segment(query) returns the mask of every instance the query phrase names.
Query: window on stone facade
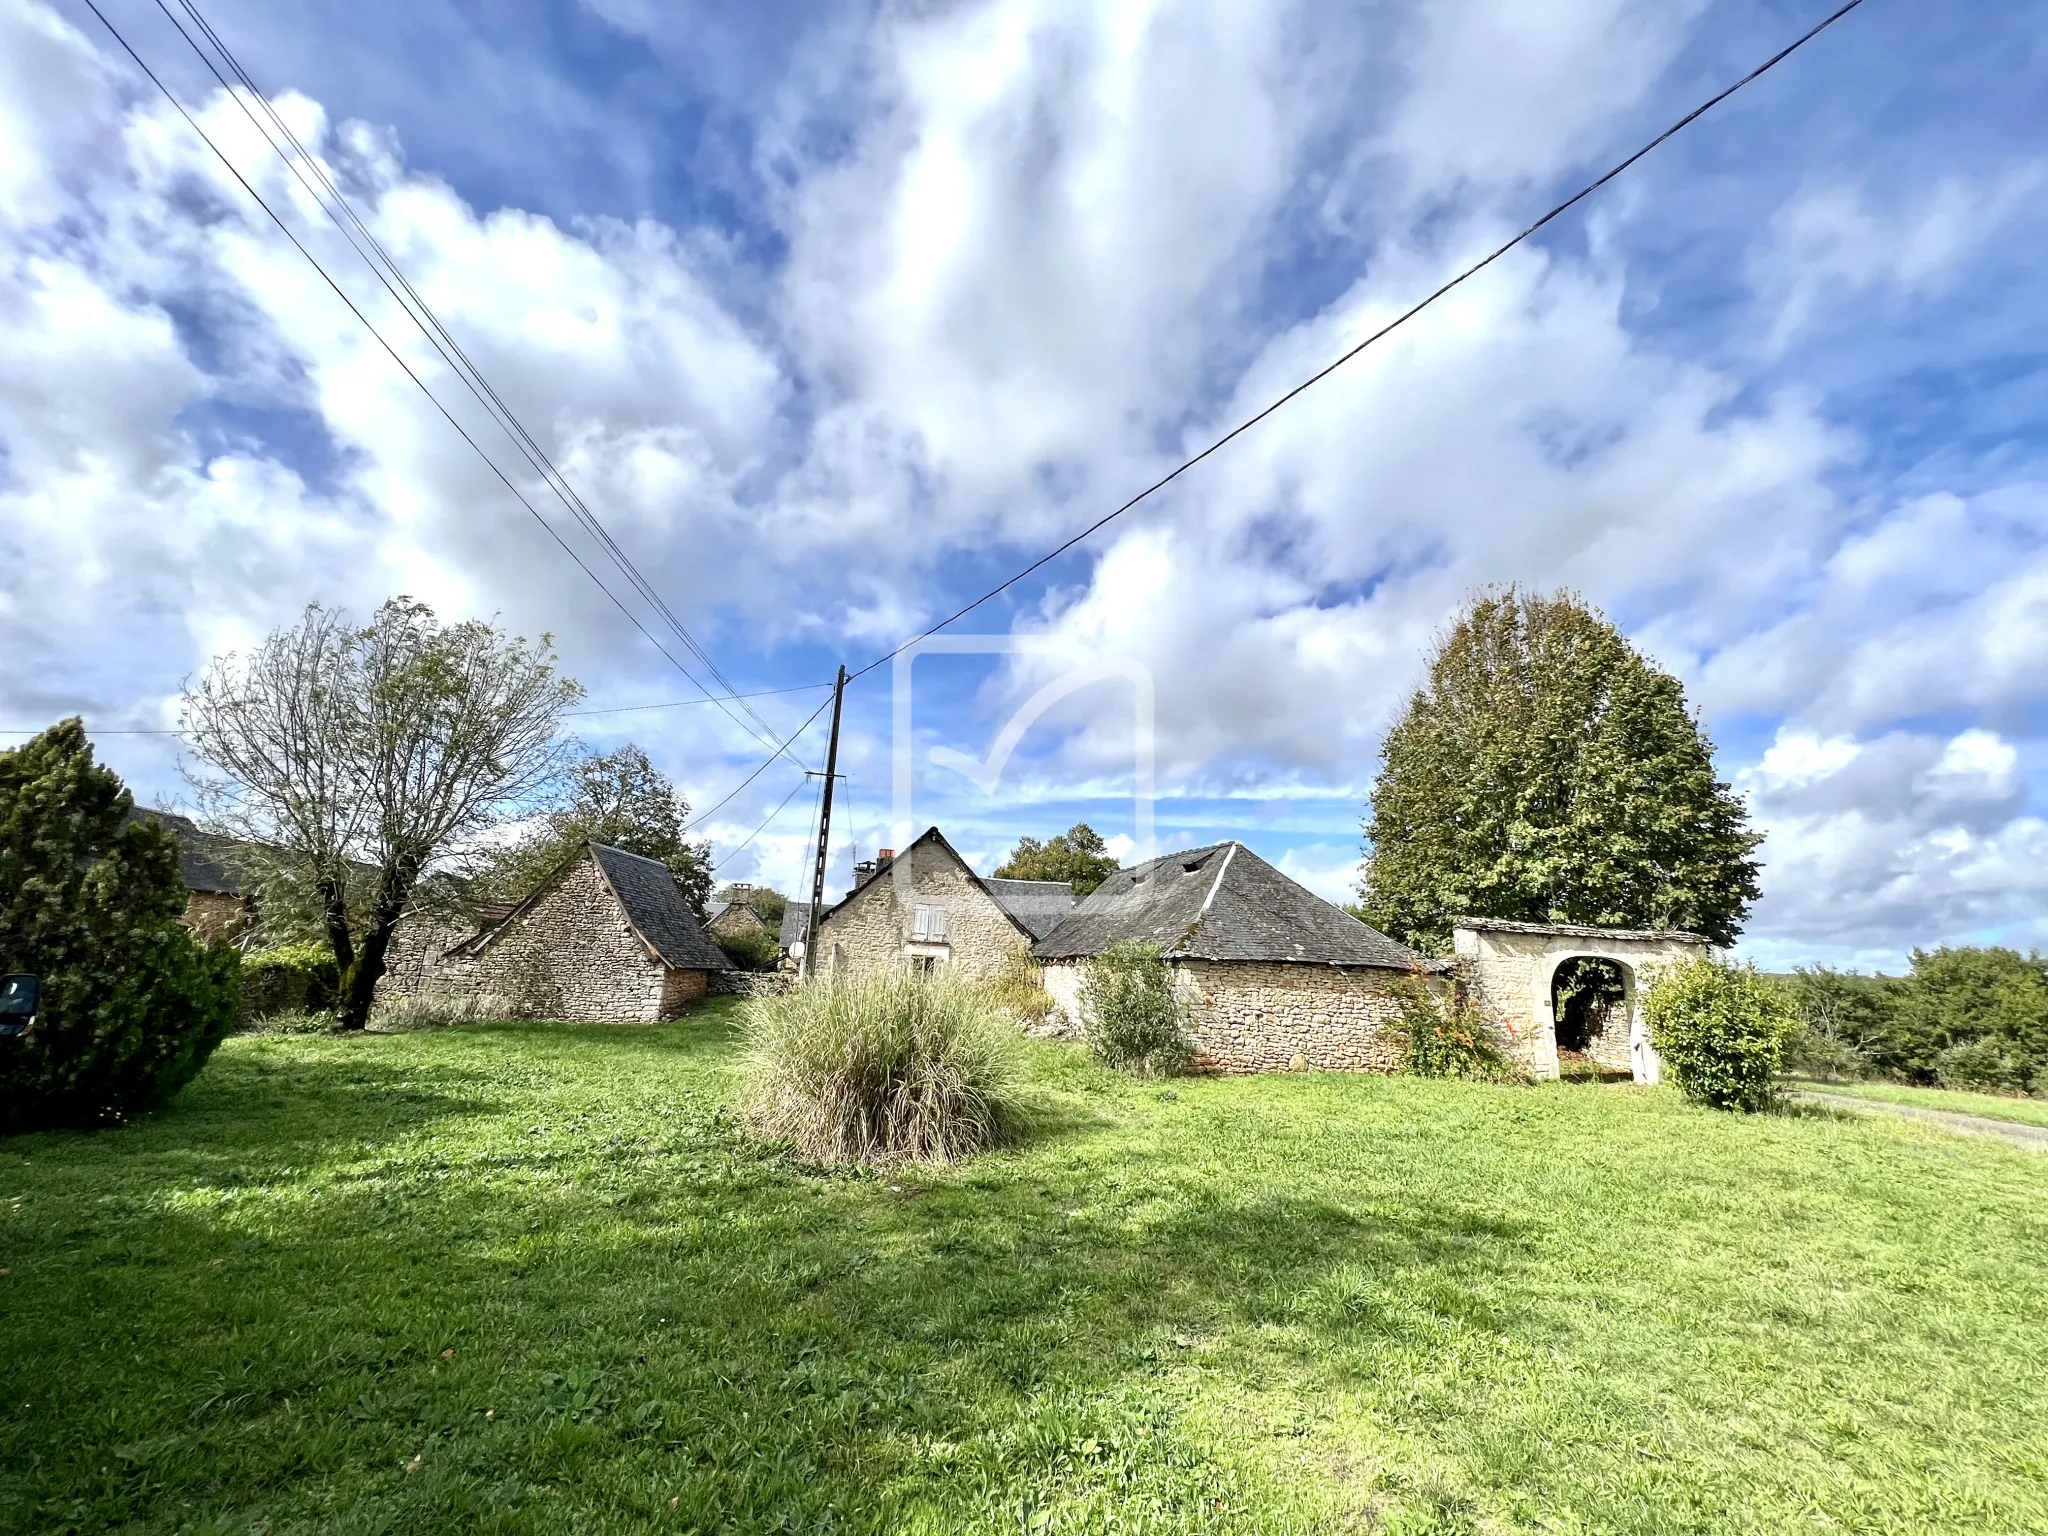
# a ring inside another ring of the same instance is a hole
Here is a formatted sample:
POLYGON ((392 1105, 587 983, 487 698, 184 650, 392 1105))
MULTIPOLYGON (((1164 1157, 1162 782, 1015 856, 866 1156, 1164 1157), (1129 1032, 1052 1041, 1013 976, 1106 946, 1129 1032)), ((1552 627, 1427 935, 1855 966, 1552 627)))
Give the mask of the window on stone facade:
POLYGON ((912 972, 929 974, 935 971, 937 964, 937 957, 929 955, 913 955, 908 958, 908 967, 912 972))
POLYGON ((915 908, 914 923, 912 937, 913 941, 934 943, 945 942, 947 934, 947 909, 943 905, 919 903, 915 908))

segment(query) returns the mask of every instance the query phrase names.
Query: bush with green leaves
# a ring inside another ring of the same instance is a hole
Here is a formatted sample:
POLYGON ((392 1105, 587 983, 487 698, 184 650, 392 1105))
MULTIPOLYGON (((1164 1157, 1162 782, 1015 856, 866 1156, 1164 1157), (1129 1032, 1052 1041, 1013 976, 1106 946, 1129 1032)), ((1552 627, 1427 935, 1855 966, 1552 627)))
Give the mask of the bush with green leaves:
POLYGON ((1934 1076, 1942 1087, 2012 1093, 2025 1093, 2030 1080, 2030 1064, 1998 1039, 1989 1036, 1955 1043, 1940 1051, 1934 1058, 1934 1076))
POLYGON ((1775 988, 1755 969, 1697 956, 1660 969, 1650 982, 1644 1004, 1651 1041, 1670 1077, 1688 1099, 1713 1108, 1753 1112, 1769 1107, 1796 1022, 1775 988))
POLYGON ((308 942, 251 952, 242 957, 241 1017, 249 1023, 280 1014, 318 1014, 330 1011, 338 1000, 339 970, 328 945, 308 942))
POLYGON ((1082 964, 1080 995, 1083 1029, 1093 1055, 1104 1064, 1143 1076, 1170 1076, 1191 1070, 1194 1048, 1187 1032, 1186 1007, 1175 991, 1173 975, 1154 944, 1123 940, 1108 946, 1082 964))
POLYGON ((1419 1076, 1501 1081, 1517 1075, 1502 1051, 1489 1021, 1461 989, 1432 978, 1427 972, 1417 968, 1390 986, 1389 992, 1400 1010, 1394 1028, 1401 1045, 1401 1070, 1419 1076))
POLYGON ((764 972, 776 970, 780 964, 781 952, 777 935, 761 929, 751 929, 732 934, 710 934, 730 962, 743 971, 764 972))
POLYGON ((1008 1139, 1020 1125, 1018 1034, 999 1014, 986 990, 948 967, 929 974, 908 971, 819 977, 785 994, 751 998, 742 1014, 749 1052, 745 1092, 748 1120, 760 1135, 790 1144, 797 1156, 814 1163, 949 1162, 989 1149, 1008 1139))
POLYGON ((43 993, 34 1030, 0 1042, 0 1132, 112 1124, 166 1101, 195 1076, 238 1015, 239 956, 225 945, 202 946, 180 922, 188 900, 172 835, 153 821, 128 819, 134 802, 116 774, 95 764, 82 724, 75 717, 0 755, 0 971, 40 975, 43 993))

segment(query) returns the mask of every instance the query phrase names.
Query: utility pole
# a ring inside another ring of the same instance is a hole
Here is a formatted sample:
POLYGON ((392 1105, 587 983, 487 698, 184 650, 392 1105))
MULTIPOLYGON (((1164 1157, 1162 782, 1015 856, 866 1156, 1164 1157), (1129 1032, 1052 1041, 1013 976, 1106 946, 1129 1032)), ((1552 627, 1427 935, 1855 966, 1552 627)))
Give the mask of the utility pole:
POLYGON ((817 948, 817 932, 822 904, 830 840, 830 823, 835 782, 844 688, 847 680, 846 669, 842 663, 838 669, 820 815, 813 884, 801 974, 806 978, 813 974, 813 961, 817 948))

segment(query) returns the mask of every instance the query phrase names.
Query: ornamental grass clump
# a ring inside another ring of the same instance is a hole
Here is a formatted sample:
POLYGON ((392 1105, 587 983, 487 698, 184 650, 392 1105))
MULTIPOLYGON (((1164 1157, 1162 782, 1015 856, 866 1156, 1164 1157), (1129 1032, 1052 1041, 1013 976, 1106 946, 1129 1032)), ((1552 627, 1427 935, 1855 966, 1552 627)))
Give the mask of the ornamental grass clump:
POLYGON ((1754 1112, 1770 1106, 1796 1020, 1764 976, 1750 966, 1737 966, 1701 957, 1679 962, 1658 972, 1647 991, 1644 1009, 1652 1043, 1668 1073, 1687 1099, 1712 1108, 1754 1112))
POLYGON ((998 1146, 1020 1127, 1018 1036, 982 988, 949 970, 820 977, 786 994, 750 999, 743 1016, 748 1045, 747 1114, 753 1129, 767 1138, 788 1142, 798 1156, 813 1163, 951 1162, 998 1146))

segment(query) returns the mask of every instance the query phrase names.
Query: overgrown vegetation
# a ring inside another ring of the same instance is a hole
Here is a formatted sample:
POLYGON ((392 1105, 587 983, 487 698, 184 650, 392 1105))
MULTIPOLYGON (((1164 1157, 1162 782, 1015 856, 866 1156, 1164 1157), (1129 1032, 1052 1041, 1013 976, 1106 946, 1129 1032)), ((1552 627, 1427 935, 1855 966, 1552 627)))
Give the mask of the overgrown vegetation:
POLYGON ((2048 958, 2007 948, 1946 947, 1913 951, 1911 972, 1905 977, 1869 976, 1816 967, 1773 979, 1799 1024, 1789 1048, 1792 1070, 1826 1080, 1851 1081, 1874 1076, 1956 1088, 2011 1092, 2040 1092, 2048 1088, 2048 958))
POLYGON ((96 764, 81 721, 73 717, 0 756, 0 971, 39 975, 42 999, 33 1031, 0 1041, 0 1133, 39 1127, 109 1125, 162 1103, 193 1079, 237 1017, 238 955, 224 944, 201 946, 180 922, 188 901, 172 834, 154 821, 128 819, 134 802, 116 773, 96 764))
POLYGON ((1676 680, 1635 649, 1616 627, 1572 593, 1543 596, 1510 588, 1478 595, 1429 657, 1427 678, 1384 741, 1384 768, 1374 782, 1366 840, 1370 857, 1360 895, 1365 922, 1430 954, 1445 951, 1457 916, 1695 930, 1723 945, 1732 943, 1759 885, 1744 802, 1715 775, 1711 747, 1676 680))
POLYGON ((1651 1039, 1667 1073, 1688 1099, 1711 1108, 1752 1112, 1768 1107, 1774 1096, 1794 1021, 1768 980, 1753 968, 1695 956, 1666 966, 1653 975, 1643 1004, 1651 1039))
POLYGON ((528 1016, 519 998, 486 991, 452 994, 416 994, 382 999, 372 1014, 372 1027, 394 1033, 417 1030, 449 1028, 489 1020, 502 1020, 528 1016))
POLYGON ((1103 1064, 1142 1076, 1173 1076, 1189 1071, 1194 1051, 1188 1035, 1185 1006, 1176 992, 1173 975, 1155 944, 1120 940, 1083 962, 1079 993, 1085 1037, 1095 1058, 1103 1064))
POLYGON ((1043 986, 1043 968, 1027 949, 1019 947, 1006 954, 998 970, 988 983, 989 994, 996 1005, 1021 1023, 1029 1026, 1043 1023, 1055 1008, 1054 1000, 1043 986))
POLYGON ((711 935, 728 960, 741 969, 753 972, 775 971, 780 964, 781 952, 777 934, 761 930, 748 930, 733 934, 715 933, 711 935))
POLYGON ((330 1014, 338 996, 339 974, 331 951, 324 944, 302 943, 249 952, 243 956, 241 966, 241 1019, 249 1024, 280 1014, 330 1014))
POLYGON ((749 1067, 746 1100, 748 1120, 764 1137, 788 1143, 800 1157, 812 1163, 949 1162, 1003 1143, 1020 1125, 1017 1073, 1018 1036, 983 989, 949 967, 929 973, 905 971, 819 977, 785 994, 755 998, 744 1005, 749 1067))
POLYGON ((1397 1027, 1402 1049, 1402 1070, 1417 1076, 1459 1078, 1481 1081, 1505 1081, 1516 1076, 1494 1036, 1492 1025, 1461 989, 1416 970, 1392 984, 1389 990, 1400 1008, 1397 1027))
POLYGON ((731 1111, 739 1062, 723 1001, 669 1027, 487 1026, 394 1036, 234 1037, 167 1111, 103 1136, 37 1135, 0 1148, 0 1531, 539 1531, 1171 1533, 1312 1536, 1341 1532, 1892 1532, 1939 1536, 2048 1530, 2040 1451, 2048 1410, 2048 1263, 2041 1155, 1877 1116, 1702 1116, 1671 1095, 1334 1074, 1135 1083, 1056 1045, 1022 1046, 1039 1134, 967 1165, 817 1174, 751 1139, 731 1111))

